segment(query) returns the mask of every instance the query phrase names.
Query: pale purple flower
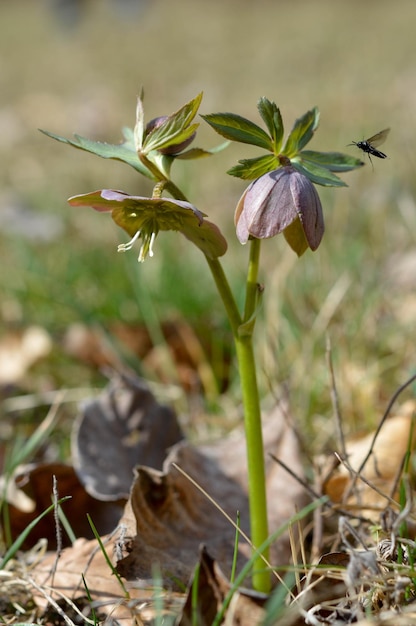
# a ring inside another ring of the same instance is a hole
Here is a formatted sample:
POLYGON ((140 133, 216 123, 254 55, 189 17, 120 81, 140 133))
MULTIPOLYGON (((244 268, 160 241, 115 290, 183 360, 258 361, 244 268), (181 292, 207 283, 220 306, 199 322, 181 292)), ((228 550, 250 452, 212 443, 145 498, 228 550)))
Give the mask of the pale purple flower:
POLYGON ((246 243, 250 236, 259 239, 272 237, 283 232, 288 242, 299 256, 309 247, 313 250, 317 249, 321 241, 324 231, 324 223, 321 203, 315 187, 307 177, 299 172, 293 166, 288 165, 268 173, 253 181, 245 191, 239 201, 235 213, 235 220, 237 236, 241 243, 246 243))

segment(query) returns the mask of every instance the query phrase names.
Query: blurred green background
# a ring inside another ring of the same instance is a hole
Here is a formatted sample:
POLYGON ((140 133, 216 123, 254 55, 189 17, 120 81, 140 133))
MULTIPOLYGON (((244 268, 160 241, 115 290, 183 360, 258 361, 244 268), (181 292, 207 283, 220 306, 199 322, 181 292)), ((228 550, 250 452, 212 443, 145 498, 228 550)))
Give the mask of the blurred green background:
MULTIPOLYGON (((164 343, 158 321, 184 320, 202 344, 196 389, 212 403, 203 410, 239 415, 238 383, 233 369, 227 373, 231 341, 226 319, 201 254, 176 233, 159 235, 154 258, 139 266, 136 261, 138 250, 118 256, 115 246, 126 238, 110 219, 86 209, 71 209, 65 202, 69 196, 106 187, 143 195, 150 192, 149 183, 125 165, 101 159, 59 144, 38 133, 38 127, 68 137, 75 133, 114 144, 122 139, 121 127, 134 125, 136 96, 144 86, 147 119, 172 112, 203 90, 201 113, 232 111, 260 123, 255 106, 259 97, 266 96, 280 106, 287 132, 296 118, 316 104, 321 112, 320 127, 308 149, 359 152, 350 144, 391 126, 391 134, 382 149, 390 157, 344 176, 348 189, 319 189, 327 228, 320 250, 297 259, 281 237, 263 243, 261 279, 266 287, 256 343, 259 359, 259 377, 266 408, 270 398, 289 392, 291 409, 305 432, 311 433, 320 447, 333 432, 329 374, 326 359, 326 337, 331 341, 341 407, 348 429, 375 425, 393 392, 415 371, 416 208, 415 204, 416 4, 410 0, 393 3, 386 0, 297 0, 292 2, 265 0, 94 0, 74 2, 53 0, 3 0, 0 4, 0 318, 2 339, 35 324, 47 330, 54 344, 49 357, 32 368, 17 385, 18 393, 105 383, 99 368, 67 354, 64 338, 74 323, 98 326, 112 344, 114 323, 143 324, 156 346, 164 343), (218 401, 202 374, 202 361, 226 395, 218 401)), ((176 180, 194 204, 219 225, 231 242, 223 265, 237 293, 242 293, 247 251, 237 243, 233 228, 233 211, 245 184, 224 174, 239 159, 259 153, 237 143, 214 158, 174 165, 176 180)), ((123 348, 120 355, 151 379, 174 384, 179 381, 174 369, 153 367, 123 348)), ((194 145, 211 149, 222 141, 203 122, 194 145)))

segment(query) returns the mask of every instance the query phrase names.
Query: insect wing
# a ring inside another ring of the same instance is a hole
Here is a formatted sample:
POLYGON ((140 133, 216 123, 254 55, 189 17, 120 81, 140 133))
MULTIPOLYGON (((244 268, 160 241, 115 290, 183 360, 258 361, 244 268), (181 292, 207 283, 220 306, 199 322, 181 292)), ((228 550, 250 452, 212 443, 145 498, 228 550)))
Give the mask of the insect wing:
POLYGON ((390 128, 387 128, 374 135, 366 140, 366 143, 371 145, 374 149, 375 148, 383 143, 386 139, 390 131, 390 128))

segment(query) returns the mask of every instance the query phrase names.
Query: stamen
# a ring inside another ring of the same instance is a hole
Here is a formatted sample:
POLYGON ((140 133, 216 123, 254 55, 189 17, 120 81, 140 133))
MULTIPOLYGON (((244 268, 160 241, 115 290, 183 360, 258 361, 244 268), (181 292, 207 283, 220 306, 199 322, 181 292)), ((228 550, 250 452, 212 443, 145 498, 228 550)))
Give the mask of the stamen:
POLYGON ((118 245, 117 250, 119 252, 124 252, 130 250, 139 237, 140 237, 141 232, 139 229, 130 241, 126 243, 118 245))
POLYGON ((141 247, 138 259, 139 262, 144 262, 147 257, 153 257, 153 251, 152 247, 157 233, 153 232, 149 235, 146 233, 143 237, 143 243, 141 247))
POLYGON ((155 240, 156 234, 155 232, 152 232, 149 245, 149 256, 152 257, 153 257, 153 244, 155 240))

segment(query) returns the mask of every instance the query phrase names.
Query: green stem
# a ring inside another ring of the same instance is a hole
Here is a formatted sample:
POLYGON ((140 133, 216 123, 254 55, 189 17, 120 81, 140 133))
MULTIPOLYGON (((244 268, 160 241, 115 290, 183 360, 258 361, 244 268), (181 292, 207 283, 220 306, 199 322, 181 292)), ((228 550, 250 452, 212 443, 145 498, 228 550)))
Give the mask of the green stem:
MULTIPOLYGON (((253 240, 250 251, 244 320, 240 316, 233 296, 219 260, 206 257, 217 287, 227 312, 234 336, 242 393, 244 412, 248 470, 248 483, 251 538, 255 549, 266 541, 268 536, 267 506, 264 455, 259 394, 257 382, 256 368, 252 340, 252 330, 254 326, 254 318, 257 300, 257 280, 260 251, 260 244, 259 240, 253 240), (244 332, 240 333, 242 323, 246 322, 253 317, 253 322, 244 328, 244 332)), ((270 573, 266 571, 264 563, 260 556, 255 561, 253 567, 253 587, 259 591, 266 592, 270 591, 270 573)), ((261 554, 268 559, 268 548, 261 554)))
MULTIPOLYGON (((255 238, 250 241, 250 253, 247 276, 246 291, 246 296, 243 321, 244 331, 236 341, 237 356, 239 368, 245 413, 245 429, 247 445, 249 491, 251 518, 251 534, 254 545, 259 546, 268 538, 267 500, 263 437, 256 365, 253 346, 253 336, 259 292, 258 281, 261 241, 255 238)), ((253 584, 254 588, 264 591, 270 591, 270 575, 265 569, 263 561, 259 558, 254 567, 253 584)), ((270 553, 268 549, 262 554, 268 559, 270 553)))
POLYGON ((239 331, 242 321, 238 308, 221 264, 217 257, 213 259, 206 256, 206 258, 219 293, 225 307, 234 337, 234 338, 238 337, 239 331))
POLYGON ((175 185, 171 179, 166 177, 160 170, 151 160, 147 159, 146 155, 139 153, 138 155, 140 159, 144 166, 151 172, 157 182, 162 184, 172 196, 174 198, 178 200, 184 201, 188 201, 186 197, 179 188, 175 185))
MULTIPOLYGON (((248 269, 244 315, 242 319, 220 261, 205 256, 227 313, 235 341, 244 412, 248 473, 248 486, 251 539, 255 550, 267 541, 268 535, 268 527, 265 470, 261 416, 255 359, 252 341, 252 334, 254 329, 258 295, 257 281, 260 253, 260 240, 252 239, 250 247, 250 256, 248 269)), ((254 560, 252 581, 254 589, 267 593, 270 589, 270 574, 266 569, 263 559, 259 556, 254 560)), ((165 188, 177 199, 186 200, 184 194, 156 168, 156 166, 143 155, 139 155, 142 161, 165 188)), ((269 552, 267 547, 261 554, 268 560, 269 552)))
POLYGON ((258 285, 257 281, 259 265, 261 242, 261 240, 255 238, 250 241, 250 254, 247 277, 246 292, 246 297, 244 315, 244 320, 246 323, 254 316, 257 304, 258 290, 258 285))
MULTIPOLYGON (((261 416, 255 362, 251 336, 245 335, 236 340, 236 349, 244 409, 245 430, 248 472, 248 485, 250 516, 250 523, 251 539, 255 548, 263 544, 268 538, 268 527, 265 470, 261 416)), ((255 561, 253 567, 253 589, 267 593, 270 589, 270 573, 266 569, 264 561, 259 556, 255 561)), ((268 561, 269 553, 268 547, 262 554, 268 561)))

